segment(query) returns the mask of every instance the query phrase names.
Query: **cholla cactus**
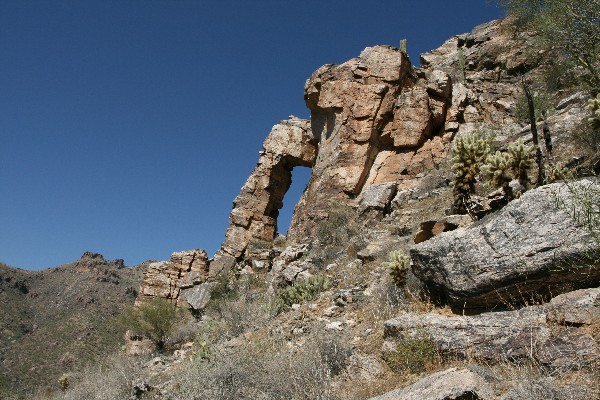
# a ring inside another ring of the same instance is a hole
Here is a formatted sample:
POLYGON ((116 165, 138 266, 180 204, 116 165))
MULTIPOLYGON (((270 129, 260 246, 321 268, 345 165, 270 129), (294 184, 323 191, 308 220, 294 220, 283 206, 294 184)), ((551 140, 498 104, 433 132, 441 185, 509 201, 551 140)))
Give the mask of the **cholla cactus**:
POLYGON ((520 184, 526 189, 528 186, 529 180, 528 175, 528 171, 533 164, 533 153, 535 150, 534 146, 526 146, 522 139, 521 139, 508 145, 508 153, 511 158, 511 169, 514 177, 518 179, 520 184))
POLYGON ((595 98, 588 100, 587 108, 592 112, 593 116, 587 119, 593 129, 600 129, 600 92, 595 98))
POLYGON ((486 158, 490 151, 489 141, 479 132, 476 132, 457 137, 453 144, 452 169, 454 172, 454 187, 456 191, 466 194, 474 193, 476 178, 480 171, 480 165, 486 158))
POLYGON ((280 295, 280 297, 285 305, 290 306, 297 303, 299 304, 308 301, 310 301, 318 297, 319 293, 326 290, 330 287, 330 283, 329 279, 321 275, 316 275, 305 279, 297 280, 293 285, 286 288, 280 295))
POLYGON ((410 265, 410 257, 405 254, 402 250, 396 250, 389 253, 389 261, 381 264, 388 269, 392 278, 394 282, 397 286, 403 286, 406 281, 406 276, 408 268, 410 265))
POLYGON ((488 176, 493 186, 503 189, 504 193, 510 198, 512 197, 512 192, 509 185, 512 179, 512 177, 510 173, 512 168, 513 160, 510 154, 496 151, 496 153, 487 157, 486 162, 482 167, 482 172, 488 176))
POLYGON ((554 182, 567 179, 572 178, 572 174, 570 172, 568 168, 564 167, 561 163, 557 163, 552 169, 550 174, 550 178, 549 180, 550 182, 554 182))

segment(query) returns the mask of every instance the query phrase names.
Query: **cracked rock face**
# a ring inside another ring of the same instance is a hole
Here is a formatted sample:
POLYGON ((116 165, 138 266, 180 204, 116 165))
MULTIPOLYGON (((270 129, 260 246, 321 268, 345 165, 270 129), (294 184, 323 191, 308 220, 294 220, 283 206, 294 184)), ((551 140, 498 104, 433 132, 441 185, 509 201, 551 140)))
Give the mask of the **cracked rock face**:
POLYGON ((399 50, 388 46, 367 47, 358 57, 340 65, 326 65, 317 70, 307 81, 305 87, 305 100, 311 112, 311 127, 319 150, 313 168, 313 176, 295 212, 288 236, 291 241, 299 241, 314 234, 318 221, 324 219, 332 205, 337 203, 356 205, 356 198, 366 192, 371 185, 392 184, 405 189, 416 185, 417 175, 430 168, 435 168, 447 154, 451 135, 444 135, 446 114, 452 91, 451 81, 448 75, 440 70, 429 74, 432 80, 418 78, 406 55, 399 50))
POLYGON ((189 251, 174 252, 169 261, 156 262, 149 264, 144 274, 136 304, 150 299, 159 298, 167 299, 179 305, 186 305, 188 304, 182 293, 187 290, 203 283, 208 278, 208 268, 209 262, 206 252, 202 250, 187 250, 189 251))
POLYGON ((404 313, 384 323, 384 338, 383 353, 393 354, 399 341, 407 336, 426 335, 425 340, 431 340, 438 350, 445 356, 469 357, 492 364, 521 359, 533 359, 541 364, 555 367, 576 369, 594 362, 594 356, 598 351, 598 340, 586 327, 598 322, 600 315, 600 311, 597 305, 591 304, 598 296, 599 288, 571 292, 557 296, 552 302, 539 306, 532 306, 513 311, 489 312, 474 316, 404 313), (567 316, 561 320, 554 319, 557 314, 567 316), (572 324, 574 317, 580 324, 572 324))
POLYGON ((529 191, 497 212, 468 227, 441 234, 410 248, 414 274, 427 285, 431 294, 437 301, 448 304, 457 311, 475 312, 507 304, 519 304, 529 301, 534 296, 549 297, 578 288, 594 286, 600 283, 600 268, 592 261, 599 252, 598 245, 588 230, 581 226, 556 205, 558 198, 568 207, 577 207, 570 190, 579 190, 587 185, 593 185, 592 181, 583 180, 572 184, 571 189, 563 184, 553 184, 529 191))
POLYGON ((435 373, 411 385, 404 388, 392 391, 380 396, 374 397, 368 400, 409 400, 418 399, 441 400, 482 399, 489 399, 494 398, 494 394, 489 384, 480 376, 471 370, 465 369, 450 368, 446 370, 435 373))
MULTIPOLYGON (((404 193, 425 186, 428 179, 449 167, 449 154, 453 137, 478 129, 483 122, 497 131, 499 143, 507 142, 506 132, 518 132, 518 136, 530 140, 529 128, 520 126, 515 115, 517 100, 522 93, 521 74, 535 80, 537 61, 525 58, 522 49, 529 38, 525 32, 517 40, 502 28, 503 21, 493 21, 475 28, 470 34, 453 37, 437 49, 422 55, 421 68, 413 68, 406 54, 390 46, 367 47, 358 57, 339 65, 326 64, 315 71, 305 84, 304 97, 311 114, 310 121, 292 118, 275 126, 264 142, 257 165, 235 199, 225 240, 211 263, 211 277, 228 270, 244 257, 263 266, 268 266, 273 255, 269 246, 277 232, 277 219, 285 194, 291 183, 291 170, 297 166, 312 167, 311 179, 295 210, 287 236, 289 243, 308 243, 315 235, 319 223, 326 219, 332 207, 340 205, 358 208, 361 213, 367 210, 378 218, 392 211, 394 202, 383 196, 374 203, 367 201, 382 187, 393 187, 392 193, 404 193), (461 58, 464 66, 461 73, 461 58)), ((554 142, 555 160, 570 152, 563 145, 568 131, 573 129, 573 122, 582 119, 583 99, 574 99, 547 120, 554 142)))

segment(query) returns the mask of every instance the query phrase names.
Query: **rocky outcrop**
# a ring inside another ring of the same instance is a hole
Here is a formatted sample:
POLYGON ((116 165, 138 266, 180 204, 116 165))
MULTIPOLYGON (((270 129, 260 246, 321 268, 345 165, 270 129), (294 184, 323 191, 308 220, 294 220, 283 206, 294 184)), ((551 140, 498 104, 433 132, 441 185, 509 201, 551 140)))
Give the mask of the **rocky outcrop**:
POLYGON ((440 400, 464 400, 491 399, 495 397, 491 386, 480 376, 475 372, 468 369, 463 369, 452 368, 435 373, 407 387, 389 392, 383 395, 371 398, 370 400, 412 400, 417 399, 440 400))
POLYGON ((446 303, 460 312, 473 312, 503 305, 524 303, 535 297, 541 298, 559 294, 578 288, 594 286, 600 284, 600 267, 593 261, 600 252, 599 245, 588 230, 580 225, 556 203, 561 201, 567 209, 579 207, 570 190, 580 190, 594 182, 585 180, 572 184, 570 188, 563 184, 551 184, 528 192, 499 211, 468 227, 444 233, 411 248, 412 266, 414 274, 426 284, 433 298, 441 303, 446 303))
POLYGON ((532 359, 542 364, 556 367, 576 369, 594 362, 600 350, 599 345, 591 330, 585 328, 600 323, 600 306, 597 302, 600 290, 596 288, 577 291, 557 296, 551 303, 540 306, 532 306, 514 311, 491 312, 473 316, 404 313, 384 324, 385 343, 383 349, 384 353, 394 353, 397 343, 405 337, 418 335, 432 341, 441 353, 446 356, 477 359, 492 363, 522 359, 532 359))
POLYGON ((260 254, 262 249, 267 251, 266 259, 269 255, 268 251, 277 232, 277 218, 286 192, 291 185, 292 169, 297 166, 312 167, 317 153, 317 149, 309 121, 293 117, 274 126, 264 143, 258 163, 233 203, 233 209, 230 216, 230 224, 226 232, 225 240, 211 264, 211 275, 215 276, 222 272, 230 269, 241 256, 245 254, 249 246, 255 245, 251 252, 260 254))
POLYGON ((405 53, 388 46, 377 46, 365 49, 358 57, 340 65, 326 65, 317 70, 307 81, 305 87, 305 100, 311 112, 311 126, 318 145, 318 153, 309 185, 296 209, 288 235, 290 241, 299 241, 313 234, 318 221, 324 219, 332 205, 338 203, 354 205, 360 195, 361 207, 385 210, 397 189, 414 187, 418 173, 437 166, 447 153, 450 137, 443 134, 447 108, 450 103, 452 85, 449 76, 441 71, 433 71, 417 76, 405 53), (379 187, 374 190, 368 189, 375 185, 379 187))
POLYGON ((209 264, 206 252, 202 250, 187 250, 189 251, 174 252, 169 261, 153 262, 146 267, 136 303, 137 304, 146 300, 157 298, 167 299, 181 306, 189 306, 196 309, 199 300, 188 302, 188 298, 198 298, 192 294, 201 288, 203 283, 207 280, 209 271, 209 264))
MULTIPOLYGON (((394 197, 425 188, 426 192, 449 185, 437 183, 434 188, 425 183, 440 170, 448 170, 448 156, 453 137, 479 128, 482 123, 497 131, 500 146, 507 141, 506 132, 512 131, 529 141, 529 128, 521 125, 516 116, 518 98, 522 96, 521 75, 536 77, 538 61, 525 56, 521 45, 531 39, 526 31, 512 37, 500 21, 494 21, 475 28, 470 34, 452 37, 438 49, 421 56, 421 69, 414 68, 404 52, 389 46, 368 47, 357 57, 339 65, 327 64, 315 71, 305 84, 304 97, 311 114, 310 122, 293 118, 275 126, 263 145, 258 164, 235 199, 225 240, 211 265, 211 276, 228 270, 243 258, 262 268, 269 265, 273 256, 270 244, 277 232, 277 217, 286 191, 290 185, 291 171, 295 166, 312 167, 312 177, 296 208, 287 236, 289 243, 307 243, 313 237, 320 222, 326 219, 331 209, 341 204, 355 208, 366 218, 381 218, 394 210, 394 205, 399 203, 394 197)), ((565 132, 573 128, 572 121, 581 120, 583 99, 574 99, 545 121, 553 137, 555 160, 562 161, 565 132)))

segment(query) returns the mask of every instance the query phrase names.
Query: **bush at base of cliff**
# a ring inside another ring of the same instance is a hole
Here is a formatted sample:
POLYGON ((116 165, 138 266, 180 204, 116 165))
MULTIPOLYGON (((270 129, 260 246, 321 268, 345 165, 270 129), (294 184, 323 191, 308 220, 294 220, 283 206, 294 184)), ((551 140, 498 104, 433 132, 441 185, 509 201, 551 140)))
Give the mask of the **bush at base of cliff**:
POLYGON ((133 306, 126 309, 118 318, 118 323, 125 328, 147 337, 153 341, 158 351, 162 351, 180 317, 179 312, 176 305, 164 299, 153 299, 143 303, 138 307, 133 306))
POLYGON ((168 397, 174 400, 181 400, 194 398, 215 400, 248 398, 269 400, 282 399, 336 399, 333 382, 336 375, 342 372, 351 353, 343 339, 330 333, 316 331, 309 336, 303 345, 292 350, 287 346, 286 341, 273 338, 264 338, 236 347, 234 351, 216 352, 214 357, 209 360, 197 358, 190 366, 173 378, 177 381, 168 397))

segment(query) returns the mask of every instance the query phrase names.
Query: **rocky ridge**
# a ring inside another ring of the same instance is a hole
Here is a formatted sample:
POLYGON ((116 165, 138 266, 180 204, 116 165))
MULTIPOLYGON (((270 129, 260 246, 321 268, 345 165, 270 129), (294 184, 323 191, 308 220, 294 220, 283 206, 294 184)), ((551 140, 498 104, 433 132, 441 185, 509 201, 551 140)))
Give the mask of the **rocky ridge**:
MULTIPOLYGON (((555 370, 593 369, 597 362, 599 333, 597 244, 587 230, 555 206, 554 194, 569 202, 569 188, 559 183, 526 192, 521 198, 473 223, 470 217, 448 215, 452 204, 450 154, 453 139, 483 126, 494 133, 498 149, 519 138, 530 141, 530 127, 518 120, 517 111, 523 79, 535 81, 543 65, 543 54, 533 58, 522 49, 531 38, 527 31, 515 36, 499 20, 477 27, 471 33, 451 38, 439 48, 421 56, 421 68, 413 67, 404 52, 389 46, 372 46, 347 63, 321 66, 306 82, 304 96, 311 113, 310 121, 293 118, 276 125, 266 139, 256 167, 236 197, 224 243, 213 259, 202 261, 201 273, 188 280, 191 267, 174 260, 149 267, 141 292, 147 297, 166 297, 183 304, 182 281, 198 294, 196 306, 186 303, 199 312, 207 303, 208 284, 231 271, 244 278, 267 282, 267 291, 275 292, 299 280, 321 274, 331 280, 334 286, 310 304, 296 304, 269 329, 283 333, 291 348, 301 348, 307 333, 320 327, 332 335, 350 334, 354 353, 345 376, 350 382, 380 382, 387 373, 382 361, 410 336, 432 344, 443 358, 467 360, 491 366, 527 362, 555 370), (383 330, 367 312, 390 281, 381 265, 391 250, 409 250, 413 261, 404 292, 383 293, 396 310, 384 324, 381 351, 369 352, 374 333, 383 330), (311 167, 313 172, 307 188, 299 201, 285 242, 276 241, 278 212, 296 166, 311 167), (409 299, 420 292, 428 293, 435 306, 426 312, 410 310, 409 299), (343 231, 337 250, 323 244, 343 231), (352 374, 352 368, 369 372, 352 374), (330 237, 321 235, 326 226, 330 237)), ((420 381, 377 398, 386 399, 427 397, 445 399, 482 398, 525 399, 519 383, 503 386, 477 364, 472 368, 448 368, 420 381)), ((559 95, 554 112, 541 125, 551 132, 552 145, 542 149, 546 160, 575 166, 579 157, 571 135, 585 114, 585 93, 559 95)), ((227 346, 240 347, 253 332, 248 332, 227 346)), ((587 391, 572 398, 590 398, 587 391)))

